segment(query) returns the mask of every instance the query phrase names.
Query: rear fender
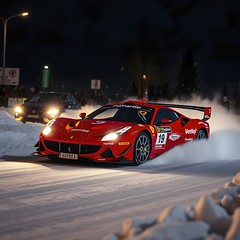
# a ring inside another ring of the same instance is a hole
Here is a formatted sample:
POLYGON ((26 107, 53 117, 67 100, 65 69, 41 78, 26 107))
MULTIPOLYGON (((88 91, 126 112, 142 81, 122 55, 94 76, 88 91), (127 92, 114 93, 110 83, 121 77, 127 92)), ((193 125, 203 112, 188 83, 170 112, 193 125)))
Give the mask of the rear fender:
POLYGON ((203 120, 206 121, 210 119, 211 115, 211 107, 205 107, 203 120))

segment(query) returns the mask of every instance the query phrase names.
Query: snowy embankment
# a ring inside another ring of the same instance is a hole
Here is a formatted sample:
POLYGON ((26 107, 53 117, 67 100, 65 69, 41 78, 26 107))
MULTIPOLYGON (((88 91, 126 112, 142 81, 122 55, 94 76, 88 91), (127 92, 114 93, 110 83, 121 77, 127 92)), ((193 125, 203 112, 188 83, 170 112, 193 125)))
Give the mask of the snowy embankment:
POLYGON ((122 223, 122 230, 108 235, 103 239, 108 240, 142 239, 147 240, 194 240, 198 239, 211 240, 240 240, 240 173, 238 173, 232 180, 231 182, 225 184, 225 186, 221 187, 209 195, 205 195, 201 197, 195 206, 190 206, 185 209, 179 204, 167 208, 160 214, 158 218, 137 219, 127 220, 122 223))

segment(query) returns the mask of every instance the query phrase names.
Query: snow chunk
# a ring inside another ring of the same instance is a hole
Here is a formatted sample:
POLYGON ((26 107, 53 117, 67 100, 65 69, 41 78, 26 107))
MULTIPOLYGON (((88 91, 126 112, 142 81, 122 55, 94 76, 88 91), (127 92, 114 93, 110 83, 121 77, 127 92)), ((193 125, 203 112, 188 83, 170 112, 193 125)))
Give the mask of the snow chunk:
POLYGON ((198 239, 202 239, 206 238, 208 233, 209 227, 209 225, 201 221, 196 221, 194 222, 179 222, 158 224, 153 226, 153 227, 147 229, 140 235, 130 239, 133 240, 138 240, 142 239, 147 240, 177 240, 181 239, 188 240, 198 239))
POLYGON ((218 205, 214 203, 213 199, 209 196, 202 196, 199 200, 195 208, 195 217, 194 215, 195 220, 201 220, 206 222, 210 224, 214 223, 217 219, 226 218, 228 217, 228 215, 225 209, 218 205))
POLYGON ((205 240, 223 240, 225 239, 221 236, 216 234, 212 234, 208 236, 205 240))
POLYGON ((239 188, 240 186, 240 172, 238 173, 233 177, 232 182, 237 185, 238 185, 239 188))
POLYGON ((227 233, 225 237, 225 240, 239 240, 240 238, 240 207, 238 208, 234 211, 233 220, 232 224, 231 224, 230 228, 227 233))
POLYGON ((235 197, 238 193, 239 190, 237 186, 230 186, 226 188, 223 187, 219 188, 214 192, 213 192, 212 196, 215 201, 216 202, 220 203, 224 195, 229 195, 231 197, 235 197))
POLYGON ((146 218, 148 219, 141 220, 137 219, 131 220, 129 219, 124 221, 122 225, 122 229, 123 233, 124 236, 131 237, 139 234, 143 231, 148 227, 151 226, 156 223, 156 219, 150 218, 146 218))
POLYGON ((221 201, 221 204, 228 213, 228 214, 232 214, 232 202, 233 198, 232 197, 228 195, 224 195, 221 201))
POLYGON ((161 214, 159 218, 158 217, 158 222, 161 223, 170 223, 176 221, 187 221, 187 218, 184 210, 183 207, 177 204, 178 205, 174 205, 176 206, 166 208, 161 214))

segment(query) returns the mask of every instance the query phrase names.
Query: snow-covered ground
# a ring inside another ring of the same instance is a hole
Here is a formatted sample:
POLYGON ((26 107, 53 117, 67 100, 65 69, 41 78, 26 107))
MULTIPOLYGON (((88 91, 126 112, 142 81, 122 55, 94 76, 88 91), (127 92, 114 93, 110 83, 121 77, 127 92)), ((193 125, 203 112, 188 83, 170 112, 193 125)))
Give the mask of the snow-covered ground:
MULTIPOLYGON (((219 189, 213 189, 211 194, 207 193, 201 197, 195 206, 184 208, 178 204, 171 206, 160 212, 158 218, 151 218, 131 219, 126 219, 122 224, 122 228, 112 233, 106 233, 105 239, 111 240, 118 239, 184 239, 197 239, 218 240, 222 239, 233 240, 240 240, 240 174, 236 174, 232 179, 223 186, 219 186, 219 189)), ((170 166, 180 166, 184 164, 195 164, 207 162, 216 163, 228 161, 232 163, 236 164, 236 172, 240 171, 240 150, 239 146, 240 140, 240 120, 239 116, 228 111, 215 102, 211 102, 207 100, 196 99, 186 103, 195 105, 212 106, 212 116, 210 120, 211 132, 211 136, 208 141, 194 142, 177 147, 165 154, 136 168, 142 170, 152 167, 167 164, 170 166)), ((31 123, 23 124, 15 120, 12 116, 12 109, 0 108, 0 158, 6 155, 13 156, 29 156, 35 150, 33 146, 37 142, 39 133, 44 126, 43 124, 31 123)), ((68 111, 62 115, 78 118, 79 111, 68 111)), ((81 110, 88 113, 97 107, 92 106, 88 106, 81 110)), ((196 174, 196 178, 191 178, 191 184, 200 187, 197 183, 199 179, 196 174)), ((206 176, 211 169, 206 168, 206 176)), ((191 193, 187 191, 181 193, 186 195, 191 193)), ((192 112, 187 111, 186 115, 192 115, 192 112)), ((180 197, 176 195, 176 199, 180 197)))

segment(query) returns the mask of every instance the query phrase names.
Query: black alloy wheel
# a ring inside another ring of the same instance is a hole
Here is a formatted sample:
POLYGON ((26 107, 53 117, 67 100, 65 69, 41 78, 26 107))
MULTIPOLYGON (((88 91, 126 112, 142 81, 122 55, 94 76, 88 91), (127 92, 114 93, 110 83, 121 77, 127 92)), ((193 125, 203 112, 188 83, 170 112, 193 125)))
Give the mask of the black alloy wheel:
POLYGON ((150 153, 151 146, 150 142, 150 138, 149 137, 146 133, 142 132, 137 136, 134 147, 134 163, 135 165, 139 165, 144 163, 148 160, 150 153))
POLYGON ((197 140, 207 139, 207 135, 205 131, 202 129, 200 129, 197 134, 196 139, 197 140))

